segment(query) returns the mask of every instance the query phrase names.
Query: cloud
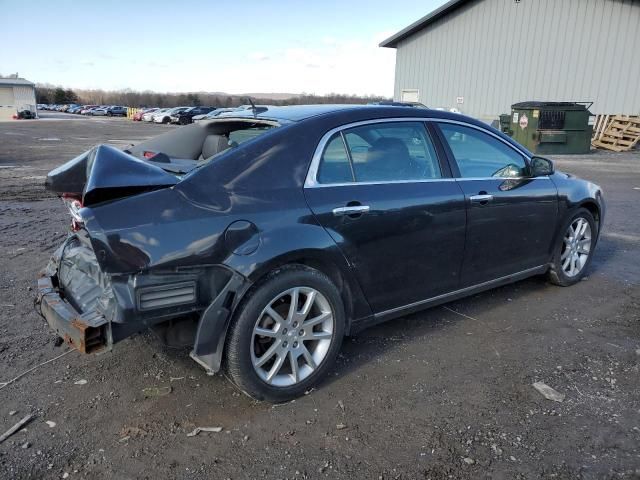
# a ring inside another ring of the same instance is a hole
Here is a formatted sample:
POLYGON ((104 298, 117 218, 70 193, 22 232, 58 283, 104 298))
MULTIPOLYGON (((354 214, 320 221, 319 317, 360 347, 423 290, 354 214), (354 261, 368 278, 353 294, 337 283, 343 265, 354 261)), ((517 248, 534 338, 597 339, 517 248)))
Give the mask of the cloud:
POLYGON ((337 39, 333 38, 335 37, 326 36, 321 39, 321 43, 325 45, 334 46, 338 43, 337 39))
MULTIPOLYGON (((114 72, 115 61, 125 63, 125 59, 102 52, 88 59, 95 63, 92 69, 87 68, 74 72, 74 82, 65 82, 61 75, 53 75, 51 80, 74 87, 115 89, 126 88, 164 92, 215 91, 237 94, 247 92, 277 92, 325 94, 334 93, 393 96, 395 50, 378 47, 379 42, 394 32, 380 32, 368 38, 349 37, 341 38, 326 37, 317 42, 310 42, 303 45, 259 50, 240 48, 231 55, 212 61, 203 61, 200 56, 177 55, 166 55, 161 58, 146 57, 130 58, 126 60, 125 74, 114 72), (178 60, 182 62, 179 68, 175 68, 178 60)), ((68 68, 59 65, 55 72, 68 68)))
MULTIPOLYGON (((320 94, 337 93, 350 93, 392 96, 393 89, 395 50, 378 48, 378 43, 383 39, 388 37, 388 32, 381 32, 365 41, 350 39, 340 41, 327 37, 317 44, 305 48, 295 47, 269 53, 255 52, 249 54, 250 63, 243 62, 230 65, 218 65, 215 72, 216 86, 203 89, 239 93, 244 91, 303 92, 320 94)), ((191 88, 202 89, 194 84, 191 88)), ((208 76, 203 71, 201 76, 208 76)))
POLYGON ((266 61, 270 59, 270 58, 271 57, 263 52, 253 52, 248 55, 248 59, 251 61, 266 61))

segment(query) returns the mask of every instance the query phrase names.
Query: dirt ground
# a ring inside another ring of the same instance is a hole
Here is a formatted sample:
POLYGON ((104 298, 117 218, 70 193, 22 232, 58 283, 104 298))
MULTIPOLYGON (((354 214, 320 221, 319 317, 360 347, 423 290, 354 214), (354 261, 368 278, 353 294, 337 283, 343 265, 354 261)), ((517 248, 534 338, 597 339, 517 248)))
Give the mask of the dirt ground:
MULTIPOLYGON (((558 168, 595 181, 604 188, 608 209, 603 235, 587 279, 572 288, 559 288, 538 277, 374 327, 345 341, 337 366, 321 387, 296 401, 278 406, 255 402, 238 393, 223 376, 208 377, 188 356, 188 351, 165 348, 150 334, 135 336, 98 357, 73 352, 30 373, 0 390, 0 434, 30 412, 37 417, 25 428, 0 445, 0 478, 183 479, 316 479, 482 479, 567 479, 640 478, 640 152, 621 154, 594 152, 588 156, 555 157, 558 168), (561 404, 544 398, 531 384, 540 380, 567 396, 561 404), (144 397, 146 387, 171 387, 167 395, 144 397), (196 427, 222 427, 222 432, 186 436, 196 427)), ((68 350, 54 345, 55 338, 33 308, 35 277, 65 235, 69 219, 60 201, 45 192, 42 186, 47 171, 100 142, 123 146, 173 128, 115 119, 46 115, 42 120, 0 123, 0 383, 68 350)))

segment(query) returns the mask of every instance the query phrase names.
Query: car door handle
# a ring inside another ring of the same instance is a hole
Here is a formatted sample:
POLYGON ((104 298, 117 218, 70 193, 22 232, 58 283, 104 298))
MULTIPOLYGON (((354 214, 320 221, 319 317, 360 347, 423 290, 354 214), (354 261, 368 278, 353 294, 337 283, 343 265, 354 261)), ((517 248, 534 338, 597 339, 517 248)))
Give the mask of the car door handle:
POLYGON ((494 197, 490 194, 480 194, 476 195, 473 195, 469 197, 470 201, 473 203, 479 203, 483 204, 492 201, 494 197))
POLYGON ((353 215, 360 215, 369 212, 370 208, 369 206, 361 205, 353 206, 337 207, 332 210, 334 216, 353 215))

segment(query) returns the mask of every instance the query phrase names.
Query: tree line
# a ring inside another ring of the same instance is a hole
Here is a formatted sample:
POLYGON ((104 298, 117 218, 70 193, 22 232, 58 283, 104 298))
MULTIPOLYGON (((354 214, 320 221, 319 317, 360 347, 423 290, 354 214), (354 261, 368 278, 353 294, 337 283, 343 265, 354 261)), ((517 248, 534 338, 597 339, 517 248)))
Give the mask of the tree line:
MULTIPOLYGON (((161 93, 149 91, 136 91, 127 89, 115 91, 97 90, 69 89, 47 85, 36 85, 36 92, 37 104, 69 104, 67 103, 106 105, 121 105, 131 107, 152 107, 198 106, 233 107, 249 103, 247 96, 216 93, 199 92, 195 93, 161 93)), ((255 104, 284 105, 329 103, 337 103, 360 104, 391 99, 380 96, 364 96, 332 93, 327 95, 303 94, 284 99, 250 98, 255 104)))

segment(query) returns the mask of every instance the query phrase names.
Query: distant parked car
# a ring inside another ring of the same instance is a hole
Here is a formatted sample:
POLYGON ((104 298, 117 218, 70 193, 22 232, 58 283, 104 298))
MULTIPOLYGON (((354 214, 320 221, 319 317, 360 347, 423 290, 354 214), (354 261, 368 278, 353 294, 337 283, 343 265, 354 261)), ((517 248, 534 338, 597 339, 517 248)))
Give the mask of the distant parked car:
POLYGON ((217 108, 206 114, 194 116, 192 120, 195 123, 199 122, 199 121, 211 119, 223 113, 244 110, 240 108, 217 108))
POLYGON ((170 110, 169 108, 163 108, 159 109, 156 109, 156 110, 145 113, 142 116, 142 120, 146 122, 152 122, 155 115, 166 112, 170 110))
POLYGON ((171 116, 184 111, 191 107, 176 107, 166 111, 158 113, 153 116, 153 122, 156 123, 168 124, 171 120, 171 116))
POLYGON ((143 114, 156 112, 160 109, 156 108, 143 108, 145 109, 140 109, 133 115, 132 120, 135 121, 142 121, 143 114))
POLYGON ((94 116, 106 116, 107 114, 108 107, 101 107, 95 108, 90 110, 89 115, 94 116))
POLYGON ((180 112, 174 113, 171 117, 171 123, 185 125, 193 123, 193 117, 197 115, 206 114, 210 113, 211 111, 215 110, 215 107, 209 107, 199 106, 197 107, 192 107, 186 110, 180 112))
POLYGON ((80 112, 80 114, 85 115, 90 115, 91 110, 92 110, 100 107, 97 105, 85 105, 83 109, 80 112))
POLYGON ((17 114, 13 117, 16 119, 33 119, 37 118, 36 113, 37 112, 33 111, 28 107, 20 107, 22 108, 18 109, 17 114))
POLYGON ((107 108, 107 116, 122 116, 126 117, 127 115, 127 108, 123 106, 112 106, 107 108))

